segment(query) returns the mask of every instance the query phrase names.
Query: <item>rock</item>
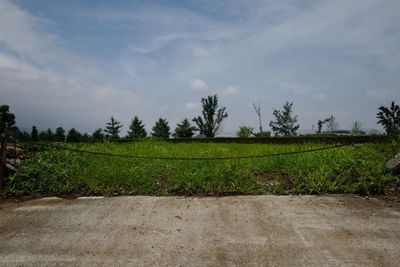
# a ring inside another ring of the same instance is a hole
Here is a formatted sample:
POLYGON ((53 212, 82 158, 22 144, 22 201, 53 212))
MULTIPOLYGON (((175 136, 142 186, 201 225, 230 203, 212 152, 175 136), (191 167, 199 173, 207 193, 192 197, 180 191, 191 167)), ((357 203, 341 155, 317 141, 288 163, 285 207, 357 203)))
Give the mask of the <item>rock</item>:
POLYGON ((18 146, 14 147, 14 145, 7 145, 7 155, 14 157, 16 155, 18 156, 23 154, 26 152, 23 149, 18 146))
POLYGON ((19 168, 20 167, 22 163, 21 159, 11 159, 7 158, 6 161, 6 163, 16 168, 19 168))
POLYGON ((396 174, 400 174, 400 153, 399 153, 392 159, 386 162, 385 167, 391 171, 392 172, 396 174))
POLYGON ((9 171, 14 172, 16 171, 16 167, 15 169, 10 163, 9 165, 7 162, 6 167, 7 172, 11 172, 9 171))

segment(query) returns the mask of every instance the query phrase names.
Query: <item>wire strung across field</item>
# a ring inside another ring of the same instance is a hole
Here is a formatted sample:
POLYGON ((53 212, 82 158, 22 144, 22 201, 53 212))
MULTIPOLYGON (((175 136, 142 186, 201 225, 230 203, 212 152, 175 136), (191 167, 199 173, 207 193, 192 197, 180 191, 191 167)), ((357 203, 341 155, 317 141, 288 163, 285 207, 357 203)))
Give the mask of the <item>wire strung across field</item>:
POLYGON ((300 154, 328 150, 349 146, 354 146, 356 143, 348 143, 346 144, 340 144, 318 148, 296 151, 285 152, 255 155, 236 156, 216 157, 179 157, 157 156, 129 155, 125 154, 118 154, 106 152, 91 151, 72 148, 67 147, 58 145, 56 146, 52 145, 34 144, 42 147, 53 148, 84 154, 90 154, 100 156, 116 157, 123 158, 134 159, 157 160, 163 160, 186 161, 200 161, 223 160, 238 160, 251 159, 273 157, 300 154))

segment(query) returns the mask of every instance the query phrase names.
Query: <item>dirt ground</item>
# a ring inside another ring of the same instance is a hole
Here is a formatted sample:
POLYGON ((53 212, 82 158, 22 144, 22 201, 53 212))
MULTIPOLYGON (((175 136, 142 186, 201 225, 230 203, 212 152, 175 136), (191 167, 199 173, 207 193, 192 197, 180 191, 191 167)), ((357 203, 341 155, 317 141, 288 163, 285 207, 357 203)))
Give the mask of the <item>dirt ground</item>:
POLYGON ((336 195, 332 196, 241 196, 213 198, 154 197, 79 198, 72 200, 55 198, 39 199, 16 203, 4 203, 0 205, 0 266, 7 266, 158 266, 400 266, 400 203, 378 199, 336 195))

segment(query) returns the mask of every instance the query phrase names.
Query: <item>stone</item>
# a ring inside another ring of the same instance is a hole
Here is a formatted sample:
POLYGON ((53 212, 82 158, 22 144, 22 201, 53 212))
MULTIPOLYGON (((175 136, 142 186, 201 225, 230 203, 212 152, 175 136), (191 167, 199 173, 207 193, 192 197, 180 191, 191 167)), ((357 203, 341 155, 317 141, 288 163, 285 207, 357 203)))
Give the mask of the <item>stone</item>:
POLYGON ((9 165, 7 162, 6 167, 7 172, 12 171, 10 172, 15 172, 16 171, 16 167, 15 169, 10 163, 9 165))
POLYGON ((400 153, 399 153, 392 159, 386 162, 385 167, 392 172, 396 174, 400 174, 400 153))

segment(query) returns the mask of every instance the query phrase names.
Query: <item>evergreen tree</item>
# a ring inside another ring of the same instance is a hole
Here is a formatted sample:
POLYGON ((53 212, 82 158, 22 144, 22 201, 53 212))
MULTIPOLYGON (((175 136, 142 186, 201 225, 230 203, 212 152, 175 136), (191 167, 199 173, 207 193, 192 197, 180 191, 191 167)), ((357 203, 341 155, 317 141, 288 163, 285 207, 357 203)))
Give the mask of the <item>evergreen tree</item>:
POLYGON ((38 131, 36 127, 37 126, 32 126, 31 136, 31 140, 34 141, 38 141, 38 131))
POLYGON ((196 129, 196 127, 192 126, 190 122, 186 117, 181 123, 178 123, 174 133, 173 132, 173 137, 176 138, 192 138, 196 129))
POLYGON ((119 137, 120 128, 124 127, 123 126, 119 121, 115 120, 113 116, 112 115, 110 122, 107 123, 106 128, 104 131, 108 134, 106 135, 110 137, 113 139, 118 139, 119 137))
POLYGON ((292 116, 293 110, 293 103, 285 102, 284 106, 282 111, 274 109, 273 115, 275 116, 276 121, 272 121, 270 122, 270 126, 275 134, 276 135, 289 136, 296 135, 297 129, 298 131, 299 125, 295 123, 297 123, 297 116, 292 116))
POLYGON ((204 134, 207 137, 214 137, 218 131, 221 125, 223 120, 229 116, 226 111, 226 107, 218 108, 218 99, 217 95, 213 95, 206 98, 202 98, 201 102, 203 110, 202 111, 202 116, 204 117, 199 116, 193 119, 197 126, 197 128, 200 132, 200 134, 204 134))
POLYGON ((49 127, 49 129, 45 131, 41 131, 38 136, 38 139, 41 141, 53 141, 53 134, 51 129, 49 127))
POLYGON ((9 112, 9 106, 7 105, 1 105, 0 108, 0 133, 6 132, 7 130, 15 124, 15 116, 14 114, 9 112))
POLYGON ((155 124, 155 125, 152 129, 152 135, 153 137, 162 138, 168 139, 170 135, 170 128, 166 119, 160 118, 159 119, 155 124))
POLYGON ((73 129, 70 129, 66 138, 66 141, 69 142, 80 142, 82 137, 81 133, 79 133, 75 128, 71 128, 73 129))
POLYGON ((90 138, 89 134, 88 133, 84 133, 81 138, 81 141, 84 142, 88 142, 90 138))
POLYGON ((147 136, 147 134, 143 124, 142 123, 142 122, 136 115, 130 124, 127 137, 130 138, 143 138, 147 136))
POLYGON ((379 112, 377 113, 378 123, 382 125, 388 135, 400 134, 400 108, 393 100, 390 107, 385 107, 383 106, 379 107, 379 112))
POLYGON ((27 131, 23 131, 22 133, 21 131, 19 138, 18 137, 19 141, 26 142, 27 142, 31 140, 31 136, 27 131))
POLYGON ((65 131, 62 127, 58 127, 56 130, 54 137, 54 140, 58 142, 62 142, 65 141, 65 131))
POLYGON ((92 137, 92 139, 96 141, 100 141, 104 139, 104 136, 103 131, 100 127, 99 129, 97 129, 93 132, 92 137))

